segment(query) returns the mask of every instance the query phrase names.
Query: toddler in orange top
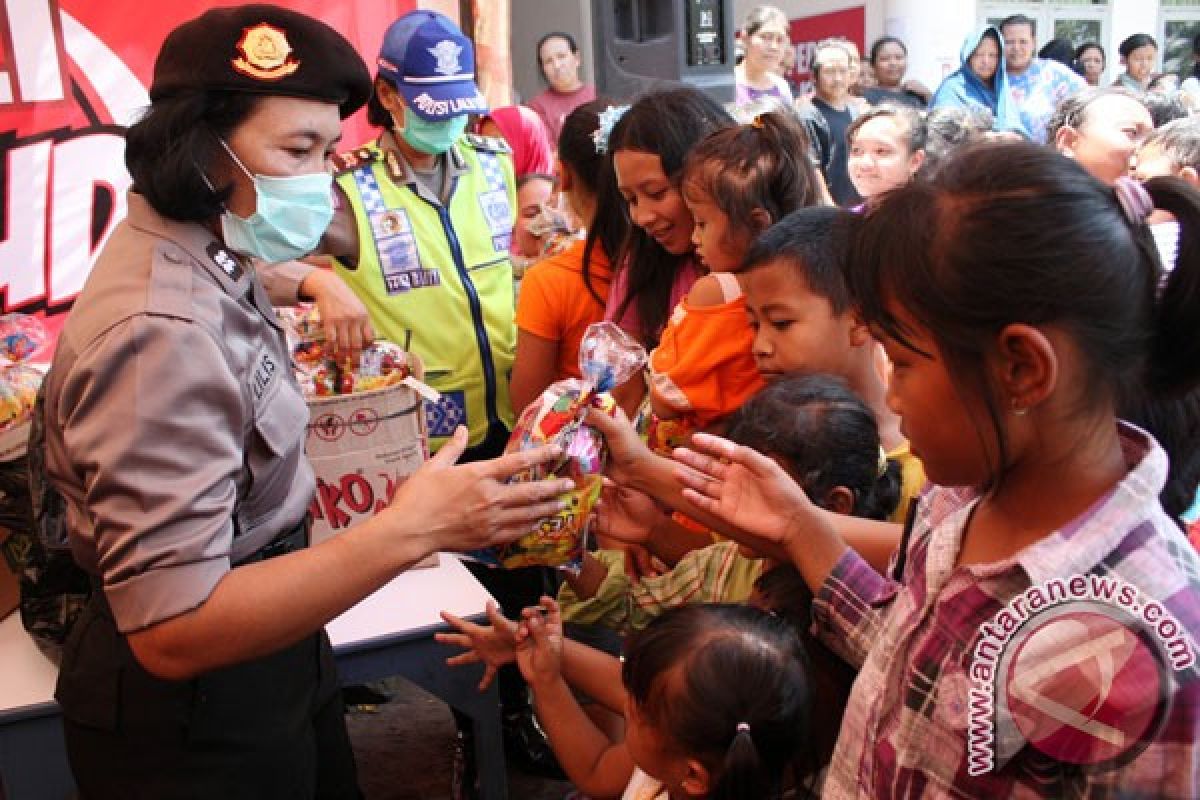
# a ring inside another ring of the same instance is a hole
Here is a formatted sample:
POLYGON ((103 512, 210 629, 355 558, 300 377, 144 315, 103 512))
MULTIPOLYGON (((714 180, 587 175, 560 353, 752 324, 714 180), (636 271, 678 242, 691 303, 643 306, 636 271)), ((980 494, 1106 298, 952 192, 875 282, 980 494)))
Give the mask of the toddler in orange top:
POLYGON ((751 351, 753 337, 747 321, 744 299, 735 276, 754 237, 795 208, 818 204, 820 196, 819 178, 806 156, 807 144, 803 130, 782 111, 757 116, 750 124, 718 130, 701 141, 686 158, 682 183, 684 198, 694 219, 693 240, 695 252, 710 273, 700 278, 674 311, 650 360, 652 416, 649 425, 649 442, 654 449, 668 450, 694 431, 712 427, 764 386, 751 351))

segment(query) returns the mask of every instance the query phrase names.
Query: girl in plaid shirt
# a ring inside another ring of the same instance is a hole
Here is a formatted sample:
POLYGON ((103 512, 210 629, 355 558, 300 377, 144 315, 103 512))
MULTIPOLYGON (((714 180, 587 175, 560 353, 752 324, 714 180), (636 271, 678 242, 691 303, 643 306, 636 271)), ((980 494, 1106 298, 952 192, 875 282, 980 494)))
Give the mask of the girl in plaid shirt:
POLYGON ((828 797, 1195 797, 1200 795, 1200 683, 1194 642, 1200 631, 1200 560, 1158 501, 1167 473, 1166 456, 1149 434, 1117 418, 1133 397, 1168 404, 1200 383, 1200 195, 1173 177, 1104 187, 1071 161, 1028 144, 985 144, 959 153, 927 184, 911 184, 884 197, 863 220, 851 257, 851 281, 859 311, 886 348, 895 368, 888 397, 930 480, 887 577, 871 570, 773 461, 716 437, 698 435, 691 451, 677 451, 685 494, 699 510, 732 524, 749 544, 790 556, 816 595, 812 616, 822 638, 859 670, 823 792, 828 797), (1155 206, 1173 213, 1182 228, 1177 268, 1164 277, 1145 218, 1155 206))

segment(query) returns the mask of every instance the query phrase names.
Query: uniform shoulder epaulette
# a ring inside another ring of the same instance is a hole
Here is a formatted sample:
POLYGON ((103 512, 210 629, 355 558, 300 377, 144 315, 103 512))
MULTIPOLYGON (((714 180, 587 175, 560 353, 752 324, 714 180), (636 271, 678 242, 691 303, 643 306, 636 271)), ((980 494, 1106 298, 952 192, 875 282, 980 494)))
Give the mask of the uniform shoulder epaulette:
POLYGON ((334 174, 341 174, 347 172, 381 159, 381 154, 379 150, 365 145, 356 149, 337 154, 331 158, 334 174))
POLYGON ((465 142, 474 149, 509 154, 513 151, 507 141, 499 137, 492 137, 469 133, 464 134, 465 142))

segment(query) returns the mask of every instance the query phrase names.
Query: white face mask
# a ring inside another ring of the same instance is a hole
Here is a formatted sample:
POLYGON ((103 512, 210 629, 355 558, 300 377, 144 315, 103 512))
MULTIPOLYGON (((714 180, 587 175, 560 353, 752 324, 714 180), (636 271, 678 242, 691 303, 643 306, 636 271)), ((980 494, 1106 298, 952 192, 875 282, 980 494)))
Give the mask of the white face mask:
POLYGON ((225 142, 220 142, 236 164, 255 184, 256 210, 249 218, 243 218, 227 210, 220 218, 224 243, 233 251, 272 263, 296 259, 314 251, 333 218, 332 176, 324 172, 285 177, 253 174, 245 167, 225 142))

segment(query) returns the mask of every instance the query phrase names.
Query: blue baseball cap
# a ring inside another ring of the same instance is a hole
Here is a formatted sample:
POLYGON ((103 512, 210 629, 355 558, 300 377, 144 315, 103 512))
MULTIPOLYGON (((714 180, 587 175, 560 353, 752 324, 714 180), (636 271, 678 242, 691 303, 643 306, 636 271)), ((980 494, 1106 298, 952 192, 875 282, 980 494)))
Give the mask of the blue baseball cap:
POLYGON ((379 74, 392 81, 405 99, 406 105, 426 120, 439 121, 470 113, 482 113, 488 110, 487 103, 475 82, 475 63, 472 43, 450 19, 434 11, 414 11, 402 17, 392 24, 385 33, 377 62, 379 74))

